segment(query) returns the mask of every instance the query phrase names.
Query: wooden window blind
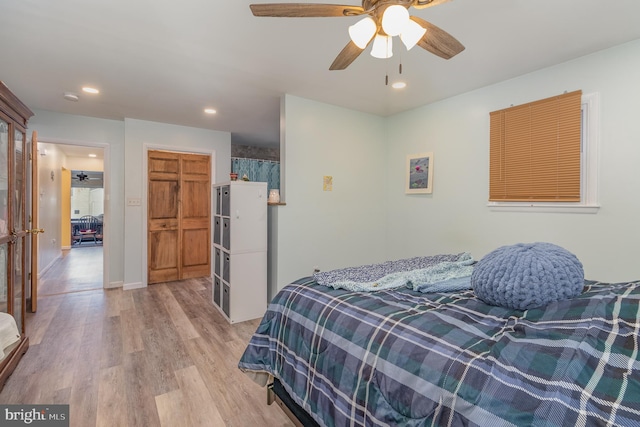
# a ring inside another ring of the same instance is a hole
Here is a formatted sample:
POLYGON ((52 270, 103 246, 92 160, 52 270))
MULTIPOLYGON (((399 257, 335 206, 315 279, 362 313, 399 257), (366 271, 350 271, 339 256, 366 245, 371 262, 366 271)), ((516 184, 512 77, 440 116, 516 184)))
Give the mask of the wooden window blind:
POLYGON ((501 110, 490 113, 490 201, 527 201, 580 202, 581 126, 581 90, 561 95, 501 110))

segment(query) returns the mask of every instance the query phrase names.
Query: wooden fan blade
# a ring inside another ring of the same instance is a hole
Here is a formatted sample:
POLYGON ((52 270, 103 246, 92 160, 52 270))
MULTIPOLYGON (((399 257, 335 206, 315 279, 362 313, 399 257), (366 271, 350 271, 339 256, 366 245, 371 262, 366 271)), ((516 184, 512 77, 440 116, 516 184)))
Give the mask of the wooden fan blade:
POLYGON ((335 17, 359 15, 364 13, 364 9, 358 6, 327 4, 282 3, 273 3, 269 4, 251 4, 250 7, 254 16, 267 17, 335 17))
POLYGON ((428 30, 418 43, 419 46, 432 53, 442 58, 449 59, 466 49, 461 43, 447 32, 432 24, 416 16, 412 16, 409 18, 428 30))
POLYGON ((349 42, 338 55, 330 66, 330 70, 344 70, 362 53, 364 49, 359 48, 353 41, 349 41, 349 42))
POLYGON ((451 0, 414 0, 412 6, 416 8, 417 9, 421 9, 425 8, 439 5, 447 2, 451 0))

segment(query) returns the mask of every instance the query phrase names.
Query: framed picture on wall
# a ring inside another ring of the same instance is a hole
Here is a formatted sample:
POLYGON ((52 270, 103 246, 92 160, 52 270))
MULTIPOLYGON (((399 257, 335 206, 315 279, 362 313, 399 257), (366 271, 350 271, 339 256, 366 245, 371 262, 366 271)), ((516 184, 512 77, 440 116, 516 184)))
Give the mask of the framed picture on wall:
POLYGON ((433 154, 431 151, 426 153, 413 154, 407 156, 406 165, 406 176, 405 193, 410 194, 431 194, 433 190, 433 154))

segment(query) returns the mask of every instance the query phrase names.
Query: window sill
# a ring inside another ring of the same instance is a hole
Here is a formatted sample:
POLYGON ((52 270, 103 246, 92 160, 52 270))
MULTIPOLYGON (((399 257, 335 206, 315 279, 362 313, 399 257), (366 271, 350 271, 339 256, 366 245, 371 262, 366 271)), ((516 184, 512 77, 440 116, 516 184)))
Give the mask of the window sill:
POLYGON ((590 214, 595 214, 599 211, 600 205, 566 204, 522 203, 489 203, 488 206, 491 211, 500 212, 521 212, 544 213, 567 213, 590 214))

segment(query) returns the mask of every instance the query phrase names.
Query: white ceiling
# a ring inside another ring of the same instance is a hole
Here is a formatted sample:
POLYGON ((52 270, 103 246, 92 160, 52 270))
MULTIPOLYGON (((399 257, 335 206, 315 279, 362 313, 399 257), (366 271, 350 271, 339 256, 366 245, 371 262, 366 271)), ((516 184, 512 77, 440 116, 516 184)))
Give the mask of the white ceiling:
MULTIPOLYGON (((559 63, 625 42, 640 38, 640 0, 455 0, 441 5, 410 12, 444 29, 465 45, 467 49, 447 62, 418 47, 408 52, 396 41, 392 60, 372 59, 367 50, 345 71, 328 71, 331 62, 348 41, 347 29, 358 17, 320 18, 260 18, 252 16, 248 4, 267 2, 240 0, 1 0, 0 5, 0 77, 29 108, 120 120, 127 117, 231 132, 234 144, 278 145, 280 97, 286 93, 373 114, 387 116, 559 63), (384 84, 386 73, 395 81, 401 57, 407 88, 399 92, 384 84), (93 85, 102 91, 97 97, 80 93, 82 85, 93 85), (67 91, 79 94, 80 102, 68 102, 61 96, 67 91), (205 106, 219 110, 215 117, 203 114, 205 106)), ((325 0, 321 3, 360 5, 357 1, 325 0)))
POLYGON ((90 147, 79 145, 72 145, 56 144, 56 146, 59 150, 63 152, 65 156, 70 157, 89 158, 90 153, 96 159, 104 159, 104 151, 102 148, 90 147))

